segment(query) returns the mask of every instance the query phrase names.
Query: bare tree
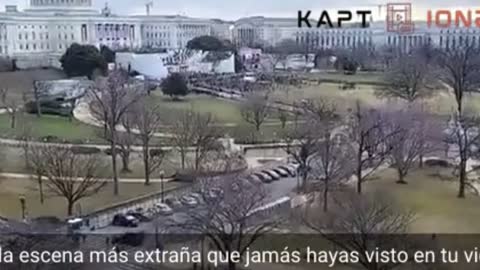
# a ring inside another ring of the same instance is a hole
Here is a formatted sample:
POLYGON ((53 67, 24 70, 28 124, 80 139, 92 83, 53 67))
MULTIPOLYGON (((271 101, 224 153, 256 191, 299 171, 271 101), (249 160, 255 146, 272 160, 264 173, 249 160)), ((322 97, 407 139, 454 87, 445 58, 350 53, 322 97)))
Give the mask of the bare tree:
POLYGON ((386 143, 388 138, 392 136, 397 131, 393 131, 384 129, 384 125, 385 123, 379 112, 372 109, 367 109, 363 107, 359 101, 357 101, 356 106, 348 122, 347 127, 354 150, 355 156, 355 174, 357 182, 357 192, 362 193, 362 183, 383 164, 388 159, 391 149, 386 143))
POLYGON ((172 131, 171 129, 173 143, 177 149, 180 155, 181 161, 181 168, 184 169, 186 168, 186 161, 188 150, 188 148, 192 146, 193 142, 193 136, 195 125, 192 115, 193 111, 191 110, 182 112, 176 120, 172 125, 172 131))
POLYGON ((193 116, 196 126, 192 137, 193 145, 195 148, 194 163, 194 167, 197 171, 201 169, 201 164, 206 161, 207 156, 210 151, 216 150, 219 144, 218 139, 222 137, 223 133, 223 129, 221 127, 215 126, 215 118, 210 114, 206 114, 194 113, 193 116))
POLYGON ((302 184, 302 189, 305 190, 311 169, 321 142, 324 138, 322 132, 327 133, 333 132, 333 122, 336 118, 336 107, 331 103, 327 101, 313 101, 309 100, 302 103, 302 105, 294 109, 300 117, 296 117, 293 125, 283 133, 283 140, 285 143, 284 151, 289 155, 299 164, 299 172, 301 176, 302 184))
POLYGON ((117 127, 121 122, 123 117, 131 106, 137 102, 144 94, 144 92, 138 89, 129 83, 127 74, 126 74, 121 70, 112 71, 107 78, 101 78, 97 83, 96 89, 90 91, 91 101, 90 108, 95 117, 104 123, 104 127, 105 137, 107 137, 110 144, 112 161, 112 167, 114 186, 114 194, 117 195, 119 194, 117 166, 117 156, 118 136, 117 127))
POLYGON ((33 84, 33 95, 36 108, 37 117, 41 117, 42 115, 41 105, 40 94, 44 89, 39 89, 42 87, 47 87, 45 84, 41 83, 38 82, 40 81, 35 80, 33 84))
POLYGON ((390 97, 402 99, 410 103, 418 99, 424 98, 432 93, 433 89, 433 82, 431 68, 423 58, 411 55, 396 59, 388 69, 384 77, 385 87, 381 88, 377 91, 377 94, 382 97, 390 97))
POLYGON ((310 171, 311 171, 311 166, 314 161, 314 158, 317 152, 317 148, 321 138, 318 132, 317 125, 313 125, 303 122, 295 123, 291 128, 287 129, 282 136, 285 143, 284 151, 299 164, 298 172, 301 178, 301 186, 297 187, 299 192, 306 189, 310 171))
POLYGON ((39 146, 37 147, 32 147, 31 152, 33 162, 32 163, 35 169, 45 174, 46 181, 44 183, 50 192, 64 198, 67 202, 67 213, 69 216, 73 214, 73 205, 84 198, 90 197, 96 194, 108 183, 102 179, 98 178, 99 169, 101 169, 99 159, 94 155, 82 155, 76 154, 69 149, 49 146, 39 146))
POLYGON ((251 124, 255 126, 256 131, 260 131, 260 127, 265 121, 268 116, 269 112, 268 103, 268 95, 263 95, 256 93, 250 93, 246 98, 241 107, 241 116, 246 122, 251 124))
POLYGON ((174 143, 180 153, 182 166, 182 170, 186 168, 187 156, 188 147, 194 147, 194 170, 200 170, 201 164, 205 159, 208 152, 216 147, 217 139, 221 137, 223 132, 221 128, 215 125, 215 118, 210 114, 203 114, 196 112, 192 109, 185 111, 182 114, 173 125, 172 130, 174 143))
POLYGON ((27 158, 28 166, 31 170, 33 172, 32 179, 34 181, 37 183, 40 197, 40 203, 43 204, 45 200, 44 183, 44 177, 46 174, 45 168, 43 162, 44 162, 43 158, 44 158, 39 149, 36 149, 36 146, 32 145, 30 141, 25 141, 24 144, 25 157, 27 158))
POLYGON ((150 185, 150 175, 154 172, 161 166, 165 156, 165 152, 160 149, 151 149, 152 140, 159 129, 162 121, 158 106, 148 106, 143 99, 142 101, 135 106, 136 109, 135 114, 135 125, 138 130, 138 137, 142 146, 142 153, 144 168, 145 185, 150 185))
MULTIPOLYGON (((119 154, 121 158, 122 162, 122 172, 131 172, 130 165, 130 156, 132 151, 132 147, 135 142, 135 135, 133 129, 135 126, 135 111, 131 108, 129 108, 126 113, 122 116, 121 120, 121 124, 123 128, 122 132, 117 133, 118 138, 119 154)), ((104 138, 108 141, 112 136, 108 136, 104 138)))
POLYGON ((450 121, 448 129, 445 132, 447 142, 456 146, 459 159, 458 171, 459 181, 459 185, 458 198, 465 198, 465 190, 470 184, 468 181, 467 163, 468 159, 475 156, 478 152, 478 145, 480 137, 480 133, 478 132, 478 128, 480 121, 476 115, 474 114, 467 115, 465 112, 461 120, 455 117, 450 121))
POLYGON ((282 64, 283 68, 286 69, 287 65, 288 55, 296 53, 301 53, 305 52, 305 49, 298 46, 294 40, 290 39, 284 39, 274 46, 267 47, 265 51, 268 55, 268 59, 269 69, 266 71, 275 73, 276 68, 278 64, 282 64))
POLYGON ((345 183, 352 174, 353 172, 353 157, 349 142, 347 140, 348 138, 343 134, 336 134, 332 133, 333 129, 329 128, 323 131, 323 135, 321 141, 318 145, 313 164, 312 172, 321 183, 323 190, 323 211, 328 212, 329 193, 331 189, 338 187, 345 183))
POLYGON ((467 44, 465 45, 461 45, 448 50, 444 50, 439 52, 438 62, 440 69, 439 79, 453 91, 457 107, 457 113, 461 119, 463 111, 463 104, 465 93, 478 91, 480 87, 480 56, 478 52, 478 48, 472 44, 467 44))
POLYGON ((10 118, 10 126, 13 130, 16 126, 16 120, 17 114, 20 110, 19 103, 17 99, 13 96, 13 94, 9 88, 1 88, 0 91, 0 100, 6 112, 9 114, 10 118))
MULTIPOLYGON (((210 242, 213 247, 224 255, 229 254, 233 251, 238 251, 241 258, 250 246, 267 233, 271 231, 279 224, 280 220, 270 217, 263 217, 262 208, 265 204, 268 196, 263 188, 255 185, 247 181, 243 181, 238 175, 228 175, 224 179, 214 178, 202 179, 198 192, 199 192, 204 201, 198 210, 185 212, 188 218, 180 223, 174 223, 173 226, 182 229, 189 233, 198 233, 202 235, 210 242)), ((228 260, 228 270, 236 270, 236 264, 234 261, 228 260)))
POLYGON ((405 234, 413 221, 415 216, 414 212, 407 210, 403 210, 386 197, 376 192, 370 196, 364 196, 346 191, 342 199, 336 201, 334 210, 322 215, 309 213, 305 220, 306 225, 323 236, 326 239, 337 247, 350 253, 354 252, 358 254, 359 260, 359 264, 363 269, 372 270, 389 270, 398 267, 400 264, 394 260, 386 262, 368 259, 367 254, 373 251, 377 248, 381 250, 390 250, 393 248, 410 252, 414 251, 415 244, 405 234))
POLYGON ((282 129, 285 129, 289 114, 286 110, 282 109, 278 109, 278 118, 281 123, 282 129))
POLYGON ((402 50, 399 46, 385 46, 380 49, 379 54, 385 68, 390 68, 393 62, 403 56, 404 54, 402 50))
POLYGON ((428 129, 432 128, 432 125, 428 125, 425 113, 410 106, 407 110, 395 110, 387 113, 385 121, 386 125, 385 129, 393 135, 385 140, 391 151, 389 160, 392 166, 397 171, 398 177, 397 183, 402 184, 406 184, 405 178, 409 172, 414 166, 416 160, 421 158, 424 154, 429 152, 431 144, 430 144, 427 132, 428 129))
POLYGON ((470 148, 477 138, 472 138, 470 130, 472 129, 472 123, 477 121, 470 116, 464 116, 464 111, 463 104, 465 95, 470 92, 478 92, 480 85, 480 58, 478 48, 472 44, 467 43, 448 50, 444 50, 439 52, 438 62, 440 69, 440 80, 453 90, 457 107, 456 115, 451 118, 456 122, 451 129, 449 137, 453 139, 454 144, 458 145, 460 162, 459 167, 459 189, 458 198, 465 198, 465 190, 467 173, 466 170, 467 161, 471 154, 470 148))

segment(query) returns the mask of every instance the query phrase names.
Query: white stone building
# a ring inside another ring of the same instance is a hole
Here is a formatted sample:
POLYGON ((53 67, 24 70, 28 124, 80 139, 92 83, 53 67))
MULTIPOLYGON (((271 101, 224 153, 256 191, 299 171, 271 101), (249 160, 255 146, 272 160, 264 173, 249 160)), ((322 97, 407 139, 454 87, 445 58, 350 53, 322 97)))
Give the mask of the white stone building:
POLYGON ((97 46, 106 45, 114 49, 123 48, 157 47, 168 49, 177 49, 184 48, 189 40, 197 36, 217 34, 221 37, 225 37, 224 25, 209 19, 199 19, 180 16, 119 16, 112 14, 107 6, 100 12, 92 8, 92 0, 30 0, 30 7, 20 12, 16 6, 6 6, 5 12, 0 13, 0 56, 7 56, 17 60, 17 65, 21 68, 40 66, 57 66, 59 58, 72 43, 89 44, 97 46))
POLYGON ((405 50, 423 44, 429 43, 444 48, 453 48, 463 43, 468 42, 480 47, 480 29, 475 28, 453 27, 449 29, 442 29, 434 26, 430 27, 424 22, 415 22, 415 31, 408 33, 387 32, 386 24, 384 21, 370 22, 368 27, 364 28, 354 25, 347 25, 341 28, 309 28, 305 27, 299 28, 298 23, 296 18, 279 18, 257 17, 248 17, 236 21, 232 29, 232 36, 236 45, 240 46, 265 45, 273 45, 277 44, 284 39, 291 39, 304 46, 311 49, 326 48, 352 48, 360 45, 375 48, 379 48, 385 46, 397 46, 405 50))
POLYGON ((424 43, 430 42, 438 46, 451 48, 468 41, 480 46, 480 30, 459 28, 443 29, 427 27, 425 23, 416 23, 415 32, 407 34, 388 33, 384 22, 372 22, 368 28, 349 26, 334 29, 298 27, 296 18, 249 17, 240 19, 235 22, 229 22, 216 19, 201 19, 175 15, 171 16, 148 15, 140 16, 121 16, 112 14, 107 6, 101 12, 92 8, 92 0, 30 0, 28 8, 20 12, 15 5, 6 6, 5 11, 0 13, 0 56, 16 59, 19 68, 38 66, 58 66, 58 59, 72 43, 89 44, 97 46, 106 45, 114 49, 125 48, 155 47, 176 50, 184 48, 190 39, 203 35, 214 35, 221 39, 229 39, 239 46, 262 45, 275 45, 283 39, 292 39, 310 49, 364 46, 379 47, 391 45, 398 45, 405 49, 424 43))

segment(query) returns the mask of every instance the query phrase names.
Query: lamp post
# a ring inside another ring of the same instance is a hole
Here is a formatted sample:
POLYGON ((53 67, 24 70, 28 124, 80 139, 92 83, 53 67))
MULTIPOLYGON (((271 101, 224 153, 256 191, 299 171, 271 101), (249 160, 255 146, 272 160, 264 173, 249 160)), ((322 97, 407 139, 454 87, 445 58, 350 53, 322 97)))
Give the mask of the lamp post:
POLYGON ((296 177, 297 179, 297 194, 300 194, 300 174, 298 170, 297 171, 296 177))
POLYGON ((164 195, 164 172, 163 169, 160 173, 161 189, 161 202, 164 203, 164 198, 165 200, 164 195))
POLYGON ((21 195, 20 197, 19 195, 19 199, 21 207, 22 220, 25 220, 26 218, 26 200, 25 196, 21 195))

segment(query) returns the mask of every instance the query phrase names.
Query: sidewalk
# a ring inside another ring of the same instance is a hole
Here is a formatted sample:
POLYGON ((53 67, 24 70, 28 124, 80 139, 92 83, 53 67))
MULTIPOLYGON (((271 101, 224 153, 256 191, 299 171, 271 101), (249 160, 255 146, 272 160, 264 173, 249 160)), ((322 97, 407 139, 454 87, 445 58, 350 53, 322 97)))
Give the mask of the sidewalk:
MULTIPOLYGON (((29 174, 13 173, 0 173, 0 178, 19 179, 36 179, 36 175, 29 174)), ((122 183, 144 183, 146 179, 142 178, 119 178, 119 182, 122 183)), ((159 183, 163 182, 165 183, 170 182, 175 180, 175 178, 166 178, 162 179, 156 178, 151 178, 150 181, 152 183, 159 183)), ((113 179, 109 178, 104 179, 109 182, 113 182, 113 179)), ((43 176, 42 179, 44 180, 48 180, 48 178, 43 176)), ((76 181, 82 181, 82 178, 77 178, 76 181)))

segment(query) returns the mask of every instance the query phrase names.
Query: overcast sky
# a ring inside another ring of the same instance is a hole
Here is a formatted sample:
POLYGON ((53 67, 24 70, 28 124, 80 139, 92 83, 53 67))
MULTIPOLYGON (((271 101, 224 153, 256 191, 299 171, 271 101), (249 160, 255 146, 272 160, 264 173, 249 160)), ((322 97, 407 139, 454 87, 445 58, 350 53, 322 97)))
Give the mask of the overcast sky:
MULTIPOLYGON (((304 10, 320 11, 326 9, 351 8, 366 7, 375 11, 378 10, 377 5, 389 2, 404 2, 401 0, 385 1, 373 0, 363 0, 365 1, 352 0, 245 0, 153 0, 154 4, 153 13, 165 15, 181 14, 193 17, 202 17, 228 19, 237 19, 241 17, 258 15, 284 17, 295 17, 299 9, 304 10)), ((427 8, 480 8, 480 0, 416 0, 411 1, 415 10, 415 14, 425 14, 423 11, 427 8)), ((103 7, 107 1, 115 14, 145 14, 145 8, 144 4, 150 0, 93 0, 97 8, 103 7)), ((25 7, 29 0, 0 0, 0 5, 3 6, 7 4, 16 4, 21 8, 25 7)))

